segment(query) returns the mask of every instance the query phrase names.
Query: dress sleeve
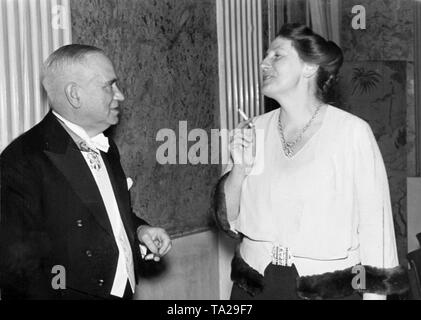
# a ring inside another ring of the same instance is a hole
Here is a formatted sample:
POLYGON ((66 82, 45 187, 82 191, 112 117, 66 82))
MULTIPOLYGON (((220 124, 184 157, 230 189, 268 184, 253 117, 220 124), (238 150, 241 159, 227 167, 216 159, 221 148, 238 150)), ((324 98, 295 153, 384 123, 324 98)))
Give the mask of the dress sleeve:
POLYGON ((230 156, 227 162, 222 169, 222 175, 215 187, 213 188, 211 198, 211 209, 212 215, 215 221, 217 226, 223 231, 233 238, 238 239, 240 236, 236 228, 238 217, 237 220, 231 221, 228 218, 226 203, 225 182, 228 177, 230 172, 233 168, 233 162, 230 156))
POLYGON ((358 216, 358 235, 360 246, 360 255, 362 264, 382 268, 392 268, 398 265, 398 261, 393 219, 387 174, 381 153, 370 126, 366 122, 361 121, 356 128, 354 135, 354 183, 358 216))

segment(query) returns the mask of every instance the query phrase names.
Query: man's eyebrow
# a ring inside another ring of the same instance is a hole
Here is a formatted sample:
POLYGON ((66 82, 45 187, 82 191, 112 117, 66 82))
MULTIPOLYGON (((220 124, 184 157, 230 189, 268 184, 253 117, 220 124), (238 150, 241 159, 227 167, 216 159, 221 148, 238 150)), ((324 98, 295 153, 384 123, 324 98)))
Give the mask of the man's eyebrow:
POLYGON ((107 85, 112 85, 118 81, 120 79, 117 78, 113 78, 115 79, 112 79, 106 82, 107 85))

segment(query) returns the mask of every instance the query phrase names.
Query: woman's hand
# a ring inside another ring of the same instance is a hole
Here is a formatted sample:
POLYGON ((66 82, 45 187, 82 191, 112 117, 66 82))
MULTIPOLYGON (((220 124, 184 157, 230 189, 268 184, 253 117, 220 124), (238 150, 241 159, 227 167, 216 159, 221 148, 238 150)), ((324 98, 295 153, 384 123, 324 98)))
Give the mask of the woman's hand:
POLYGON ((240 123, 238 127, 232 131, 231 135, 229 148, 231 156, 234 166, 234 170, 244 172, 245 175, 248 175, 252 169, 256 154, 256 134, 254 126, 252 123, 252 119, 245 121, 240 123))

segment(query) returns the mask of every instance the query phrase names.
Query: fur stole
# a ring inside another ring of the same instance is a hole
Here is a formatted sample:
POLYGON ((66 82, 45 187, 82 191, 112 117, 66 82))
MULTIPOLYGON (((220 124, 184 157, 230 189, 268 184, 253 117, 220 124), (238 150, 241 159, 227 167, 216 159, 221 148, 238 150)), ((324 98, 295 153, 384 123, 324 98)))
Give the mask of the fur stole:
MULTIPOLYGON (((400 266, 388 269, 382 269, 369 266, 357 266, 356 270, 364 270, 363 272, 358 271, 353 273, 353 268, 326 273, 318 275, 297 277, 297 293, 300 298, 316 300, 341 298, 352 295, 356 291, 363 293, 372 293, 386 295, 400 295, 409 290, 407 272, 404 268, 400 266), (354 278, 359 274, 362 278, 365 271, 365 289, 354 289, 352 285, 354 278)), ((231 265, 232 266, 231 279, 240 287, 251 295, 254 296, 262 291, 264 286, 263 276, 247 264, 242 258, 238 249, 237 249, 231 265)))

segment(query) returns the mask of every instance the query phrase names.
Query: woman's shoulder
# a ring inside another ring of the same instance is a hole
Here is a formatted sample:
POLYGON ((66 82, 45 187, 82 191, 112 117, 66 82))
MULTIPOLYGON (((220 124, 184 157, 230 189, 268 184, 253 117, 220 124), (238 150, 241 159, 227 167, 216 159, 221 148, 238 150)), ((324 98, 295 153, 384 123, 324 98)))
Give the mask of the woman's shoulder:
POLYGON ((365 128, 369 125, 365 120, 349 112, 334 106, 328 105, 331 116, 331 122, 336 128, 340 128, 353 130, 357 130, 365 128))
POLYGON ((275 118, 277 119, 277 118, 279 114, 279 108, 269 112, 253 117, 253 123, 258 127, 263 127, 267 125, 269 123, 275 118))
MULTIPOLYGON (((353 131, 357 131, 366 129, 369 125, 365 120, 349 112, 339 108, 332 105, 328 105, 330 127, 337 132, 343 132, 349 133, 349 130, 353 131)), ((274 121, 276 122, 278 118, 279 114, 279 108, 272 111, 257 116, 253 118, 253 123, 259 128, 264 128, 274 121)))

